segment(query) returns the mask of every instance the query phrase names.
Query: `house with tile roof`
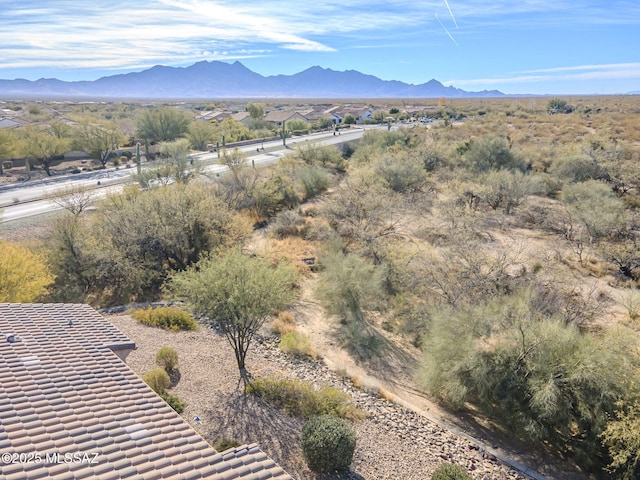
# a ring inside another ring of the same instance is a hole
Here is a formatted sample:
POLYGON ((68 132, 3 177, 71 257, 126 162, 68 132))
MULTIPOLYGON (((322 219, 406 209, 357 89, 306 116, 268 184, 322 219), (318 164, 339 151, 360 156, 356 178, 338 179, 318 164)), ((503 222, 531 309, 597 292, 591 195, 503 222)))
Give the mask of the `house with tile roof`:
POLYGON ((357 123, 362 123, 368 120, 372 119, 373 115, 371 109, 364 107, 344 107, 332 112, 343 119, 348 115, 352 115, 356 119, 357 123))
POLYGON ((126 478, 148 480, 171 479, 194 480, 200 479, 223 480, 292 480, 288 474, 253 443, 218 453, 124 363, 124 359, 136 345, 89 305, 69 304, 0 304, 0 478, 8 480, 69 479, 121 480, 126 478))
POLYGON ((264 120, 272 123, 278 126, 282 126, 282 123, 290 120, 297 119, 307 122, 307 118, 300 113, 296 111, 278 110, 272 110, 265 114, 264 120))

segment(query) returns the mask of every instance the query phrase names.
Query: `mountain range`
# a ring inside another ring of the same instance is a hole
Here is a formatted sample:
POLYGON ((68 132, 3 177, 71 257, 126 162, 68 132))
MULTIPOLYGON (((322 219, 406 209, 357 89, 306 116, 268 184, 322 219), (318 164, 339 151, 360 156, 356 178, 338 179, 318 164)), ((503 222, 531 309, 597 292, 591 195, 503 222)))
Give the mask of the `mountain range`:
POLYGON ((0 80, 0 97, 64 97, 166 99, 249 98, 428 98, 451 97, 496 97, 505 95, 497 90, 475 92, 469 92, 450 86, 446 87, 436 79, 417 85, 396 81, 387 81, 354 70, 338 71, 315 66, 293 75, 263 76, 252 71, 236 60, 233 64, 217 61, 202 61, 187 67, 156 66, 143 71, 102 77, 94 81, 62 81, 54 78, 31 81, 23 79, 0 80))

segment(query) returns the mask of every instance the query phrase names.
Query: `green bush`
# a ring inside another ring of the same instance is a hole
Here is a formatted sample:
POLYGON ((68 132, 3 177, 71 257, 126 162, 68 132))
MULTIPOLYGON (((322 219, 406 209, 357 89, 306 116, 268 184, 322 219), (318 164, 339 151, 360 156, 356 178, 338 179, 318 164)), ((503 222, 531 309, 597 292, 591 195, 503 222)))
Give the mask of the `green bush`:
POLYGON ((214 449, 218 452, 222 452, 232 448, 238 447, 242 444, 236 440, 223 437, 219 440, 214 443, 214 449))
POLYGON ((164 369, 167 373, 171 373, 178 368, 178 354, 176 350, 170 347, 162 347, 157 351, 155 359, 157 365, 164 369))
POLYGON ((527 167, 525 162, 521 159, 517 157, 511 149, 509 143, 504 138, 487 135, 480 139, 471 141, 467 150, 464 154, 465 159, 469 162, 469 166, 477 172, 483 172, 502 169, 525 171, 527 167))
POLYGON ((423 161, 415 155, 402 152, 380 157, 374 162, 374 169, 376 176, 382 180, 385 187, 393 191, 401 193, 415 191, 419 189, 425 184, 427 177, 423 161))
POLYGON ((154 391, 160 395, 164 393, 166 389, 170 386, 170 379, 168 375, 164 370, 160 369, 155 369, 148 372, 142 377, 143 381, 149 385, 154 391))
POLYGON ((178 413, 183 413, 186 404, 176 396, 171 394, 167 392, 162 392, 158 395, 166 402, 178 413))
POLYGON ((305 418, 310 418, 321 415, 329 415, 342 418, 357 419, 363 417, 363 412, 355 407, 351 402, 348 394, 334 387, 326 387, 316 390, 310 382, 272 377, 255 378, 247 387, 247 392, 252 393, 260 397, 265 401, 284 409, 288 414, 305 418))
POLYGON ((536 291, 526 290, 506 298, 500 297, 472 308, 445 308, 432 314, 428 331, 423 344, 424 356, 418 382, 440 401, 454 408, 463 408, 466 402, 470 402, 508 428, 518 437, 533 443, 545 442, 571 451, 584 469, 603 459, 602 446, 598 436, 605 430, 607 419, 615 413, 615 402, 634 388, 632 384, 638 363, 633 336, 621 328, 595 333, 584 331, 555 314, 544 312, 540 305, 545 298, 536 296, 536 291))
POLYGON ((299 232, 298 227, 304 225, 305 221, 299 214, 299 213, 293 210, 284 210, 277 213, 274 218, 270 223, 269 228, 270 232, 277 238, 282 239, 286 237, 293 237, 298 236, 299 232))
POLYGON ((198 330, 198 324, 186 311, 172 307, 160 307, 154 308, 148 307, 148 308, 135 310, 130 314, 133 318, 144 325, 151 326, 173 331, 194 330, 198 330))
POLYGON ((308 200, 325 191, 330 185, 330 178, 327 172, 322 168, 311 165, 300 170, 297 175, 299 181, 303 187, 305 200, 308 200))
POLYGON ((436 469, 431 477, 431 480, 472 480, 472 478, 467 472, 465 468, 459 465, 450 463, 441 463, 436 469))
POLYGON ((372 307, 383 295, 383 281, 386 272, 383 267, 376 265, 357 255, 335 252, 320 260, 323 268, 316 293, 317 297, 328 313, 336 315, 345 323, 349 323, 357 321, 362 322, 364 318, 364 310, 372 307))
POLYGON ((636 400, 632 403, 618 402, 616 406, 615 418, 610 421, 602 435, 603 443, 607 447, 611 461, 609 468, 620 480, 631 480, 640 478, 640 402, 636 400))
POLYGON ((302 445, 304 458, 311 470, 318 473, 324 473, 348 470, 352 460, 356 444, 355 432, 345 421, 328 415, 322 415, 306 422, 302 430, 302 445))
POLYGON ((315 351, 311 343, 309 336, 303 333, 296 331, 292 331, 286 333, 281 336, 281 340, 279 346, 280 350, 298 356, 315 356, 315 351))

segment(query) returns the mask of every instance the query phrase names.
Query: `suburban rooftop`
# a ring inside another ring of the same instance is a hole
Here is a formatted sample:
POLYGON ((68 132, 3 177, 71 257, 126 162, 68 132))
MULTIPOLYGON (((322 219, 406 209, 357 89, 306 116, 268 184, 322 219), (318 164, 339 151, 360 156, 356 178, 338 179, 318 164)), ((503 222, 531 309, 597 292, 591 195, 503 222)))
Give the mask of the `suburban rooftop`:
POLYGON ((123 359, 136 345, 89 305, 76 304, 0 304, 0 451, 3 455, 0 465, 0 477, 7 480, 76 479, 98 478, 102 480, 130 478, 143 479, 202 479, 291 480, 290 476, 253 443, 218 453, 181 417, 125 364, 123 359))

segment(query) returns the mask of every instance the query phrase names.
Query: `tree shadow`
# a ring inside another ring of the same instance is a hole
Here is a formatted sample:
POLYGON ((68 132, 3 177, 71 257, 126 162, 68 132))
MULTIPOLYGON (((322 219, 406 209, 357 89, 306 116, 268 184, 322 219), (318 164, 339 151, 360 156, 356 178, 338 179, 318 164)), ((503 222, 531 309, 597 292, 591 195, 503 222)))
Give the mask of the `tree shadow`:
POLYGON ((337 338, 342 338, 344 346, 358 364, 375 372, 376 377, 386 381, 397 381, 399 374, 407 375, 407 370, 414 371, 418 364, 418 359, 383 335, 375 328, 365 322, 358 321, 338 328, 336 332, 337 338))
POLYGON ((244 393, 244 389, 238 387, 230 396, 218 395, 212 399, 211 408, 205 412, 212 422, 209 431, 209 440, 212 444, 220 438, 232 438, 244 444, 249 443, 256 443, 276 461, 295 477, 299 478, 308 476, 308 471, 302 457, 301 442, 301 433, 303 421, 297 418, 286 415, 283 411, 273 408, 258 397, 244 393))
POLYGON ((323 474, 315 477, 315 480, 365 480, 365 478, 359 474, 350 470, 345 472, 339 472, 327 474, 323 474))
POLYGON ((181 378, 181 374, 179 370, 175 369, 168 373, 170 381, 170 387, 174 388, 175 387, 176 387, 179 382, 181 378))

